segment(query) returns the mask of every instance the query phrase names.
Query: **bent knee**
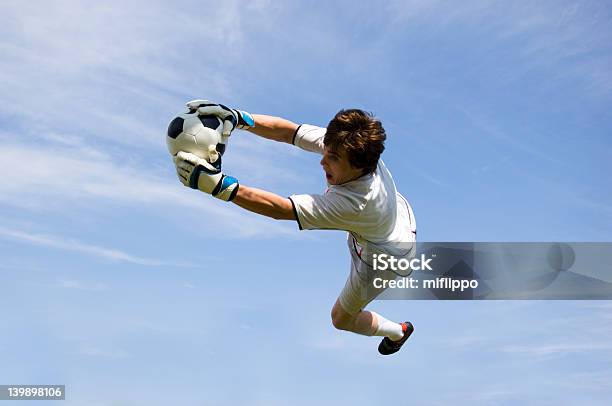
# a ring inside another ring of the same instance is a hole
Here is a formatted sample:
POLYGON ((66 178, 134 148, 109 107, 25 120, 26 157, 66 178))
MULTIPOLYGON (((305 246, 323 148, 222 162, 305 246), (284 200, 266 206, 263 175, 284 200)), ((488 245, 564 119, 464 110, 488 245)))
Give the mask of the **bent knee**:
POLYGON ((349 331, 352 325, 352 320, 350 320, 343 318, 336 317, 332 317, 332 323, 335 328, 339 330, 342 330, 349 331))
POLYGON ((353 326, 354 316, 353 316, 345 311, 340 306, 338 302, 333 308, 331 314, 332 323, 335 328, 339 330, 351 330, 352 326, 353 326))

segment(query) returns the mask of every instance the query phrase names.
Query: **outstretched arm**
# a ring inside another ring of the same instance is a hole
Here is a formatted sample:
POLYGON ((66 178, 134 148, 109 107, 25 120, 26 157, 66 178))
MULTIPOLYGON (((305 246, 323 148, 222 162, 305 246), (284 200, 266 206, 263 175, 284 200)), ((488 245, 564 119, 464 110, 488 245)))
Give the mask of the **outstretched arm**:
POLYGON ((248 128, 247 130, 264 138, 280 142, 284 142, 290 144, 292 144, 293 137, 298 127, 298 125, 290 121, 283 118, 272 116, 257 114, 252 115, 255 123, 254 127, 248 128))
POLYGON ((282 197, 273 193, 250 187, 241 185, 232 202, 249 211, 272 218, 282 220, 295 220, 295 215, 293 210, 293 206, 290 199, 282 197))
POLYGON ((294 134, 299 126, 291 121, 278 117, 258 114, 254 114, 241 110, 230 108, 224 105, 201 99, 189 101, 186 105, 190 112, 197 112, 201 115, 215 115, 224 121, 223 132, 223 137, 229 137, 230 133, 236 128, 250 131, 255 134, 271 140, 292 144, 294 134))
POLYGON ((193 154, 181 151, 174 158, 178 177, 183 185, 199 190, 226 201, 232 201, 241 207, 252 212, 276 219, 296 220, 291 200, 266 191, 241 185, 236 178, 224 174, 205 160, 193 154))
MULTIPOLYGON (((249 211, 262 215, 276 219, 285 220, 296 220, 291 200, 266 191, 241 185, 233 201, 237 205, 249 211)), ((252 114, 255 125, 247 130, 262 137, 270 140, 292 144, 293 138, 298 128, 298 125, 288 120, 279 117, 257 114, 252 114)))

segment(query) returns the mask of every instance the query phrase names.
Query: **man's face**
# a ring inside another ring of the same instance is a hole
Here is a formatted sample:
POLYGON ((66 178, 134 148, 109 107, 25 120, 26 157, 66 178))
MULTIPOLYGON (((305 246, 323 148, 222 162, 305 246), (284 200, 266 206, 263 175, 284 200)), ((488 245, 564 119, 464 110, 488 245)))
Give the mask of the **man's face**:
POLYGON ((363 174, 363 169, 355 168, 350 164, 344 148, 341 147, 336 150, 332 150, 326 146, 324 149, 323 157, 320 162, 325 172, 327 183, 331 185, 339 185, 353 180, 359 177, 363 174))

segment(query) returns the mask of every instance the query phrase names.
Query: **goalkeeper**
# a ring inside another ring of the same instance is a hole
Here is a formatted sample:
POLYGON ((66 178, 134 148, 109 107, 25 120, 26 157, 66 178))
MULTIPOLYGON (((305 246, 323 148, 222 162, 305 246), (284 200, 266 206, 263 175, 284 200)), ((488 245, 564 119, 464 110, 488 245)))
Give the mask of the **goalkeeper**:
MULTIPOLYGON (((175 159, 177 174, 184 185, 232 202, 245 209, 271 218, 296 221, 300 230, 327 229, 348 231, 347 243, 351 258, 351 269, 345 285, 331 311, 332 324, 338 329, 363 335, 384 337, 377 350, 387 356, 398 351, 415 329, 410 322, 399 323, 391 321, 372 311, 365 310, 366 305, 376 298, 384 289, 375 289, 372 284, 374 273, 371 262, 371 252, 381 252, 395 255, 399 247, 409 247, 412 255, 416 234, 415 219, 410 205, 397 191, 391 175, 380 158, 386 137, 382 124, 371 115, 361 110, 353 109, 339 111, 325 128, 305 124, 299 125, 282 118, 248 113, 204 100, 188 102, 187 107, 201 115, 214 114, 224 121, 224 138, 236 128, 247 130, 264 138, 294 145, 304 150, 323 155, 320 162, 329 186, 322 195, 299 194, 285 198, 270 192, 242 185, 233 177, 225 175, 206 161, 192 154, 179 152, 175 159)), ((376 277, 395 279, 396 275, 388 271, 376 271, 376 277)))

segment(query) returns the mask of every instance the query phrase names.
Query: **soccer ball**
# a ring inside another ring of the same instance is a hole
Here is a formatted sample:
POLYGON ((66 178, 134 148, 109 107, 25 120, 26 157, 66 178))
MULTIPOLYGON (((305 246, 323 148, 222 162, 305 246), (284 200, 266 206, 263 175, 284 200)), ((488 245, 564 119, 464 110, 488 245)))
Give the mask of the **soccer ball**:
POLYGON ((171 155, 174 156, 180 151, 192 153, 206 160, 211 163, 216 163, 220 164, 220 155, 224 153, 225 145, 221 143, 222 137, 223 121, 216 116, 212 115, 199 115, 195 112, 184 113, 178 114, 170 123, 168 127, 166 140, 168 149, 171 155))

